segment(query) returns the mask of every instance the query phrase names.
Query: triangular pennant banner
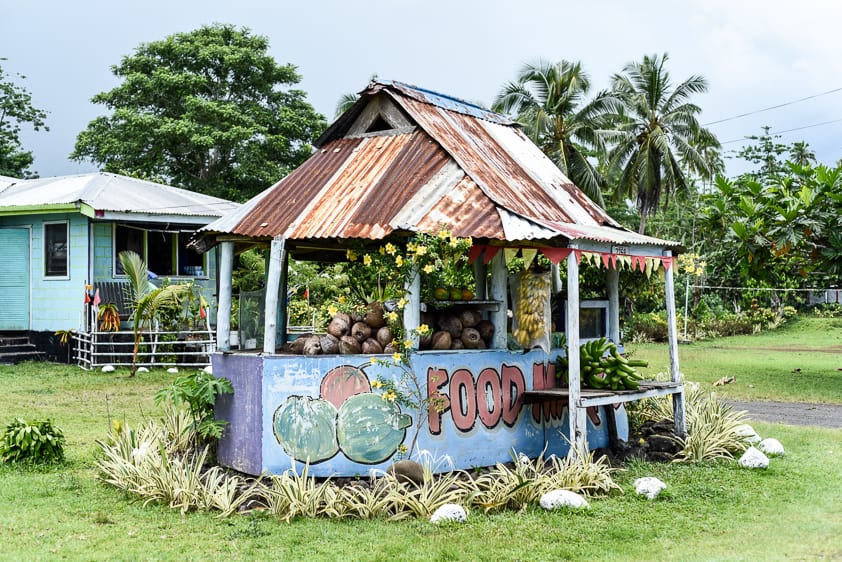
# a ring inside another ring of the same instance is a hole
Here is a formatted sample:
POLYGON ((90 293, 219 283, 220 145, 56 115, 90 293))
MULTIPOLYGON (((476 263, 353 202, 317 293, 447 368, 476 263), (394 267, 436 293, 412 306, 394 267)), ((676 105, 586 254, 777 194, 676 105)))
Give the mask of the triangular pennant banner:
POLYGON ((483 261, 486 265, 490 262, 499 251, 501 247, 495 246, 486 246, 483 261))
POLYGON ((574 250, 574 253, 577 265, 579 265, 581 262, 583 252, 580 250, 574 250))
POLYGON ((554 265, 558 265, 562 260, 568 257, 572 250, 569 248, 541 248, 541 253, 543 253, 554 265))
POLYGON ((601 253, 600 255, 603 266, 607 269, 611 269, 611 255, 607 253, 601 253))
MULTIPOLYGON (((652 258, 647 258, 645 262, 645 273, 647 277, 647 278, 651 278, 651 275, 653 271, 656 260, 652 258)), ((657 263, 660 265, 660 262, 657 263)))
POLYGON ((508 264, 510 263, 512 259, 516 257, 519 251, 519 248, 504 248, 504 253, 505 263, 508 264))
POLYGON ((474 245, 469 249, 468 256, 468 260, 471 265, 479 256, 480 256, 482 252, 487 246, 481 245, 474 245))
POLYGON ((615 254, 611 254, 610 256, 613 268, 615 269, 619 268, 617 266, 618 256, 615 254))
POLYGON ((645 268, 645 257, 641 256, 635 255, 631 256, 632 264, 632 269, 635 270, 640 269, 641 272, 643 272, 645 268))
POLYGON ((524 270, 528 269, 537 254, 537 248, 524 248, 521 252, 524 262, 524 270))
POLYGON ((662 258, 661 259, 661 263, 662 261, 665 270, 670 270, 672 267, 674 258, 672 257, 664 257, 662 258))

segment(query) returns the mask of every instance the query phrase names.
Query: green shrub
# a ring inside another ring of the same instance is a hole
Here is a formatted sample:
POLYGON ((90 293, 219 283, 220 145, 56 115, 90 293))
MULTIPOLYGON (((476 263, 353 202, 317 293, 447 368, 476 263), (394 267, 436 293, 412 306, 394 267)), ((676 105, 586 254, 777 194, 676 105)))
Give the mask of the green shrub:
POLYGON ((65 439, 62 430, 53 426, 52 420, 34 421, 28 424, 21 418, 16 418, 7 425, 0 443, 0 457, 5 462, 31 461, 42 463, 59 461, 64 458, 64 449, 65 439))
POLYGON ((177 377, 170 386, 159 391, 155 396, 155 401, 159 406, 162 402, 169 401, 176 407, 183 405, 187 407, 193 421, 192 428, 201 439, 206 440, 218 439, 222 434, 226 421, 214 419, 214 404, 220 395, 233 393, 233 387, 230 381, 222 376, 218 378, 202 370, 177 377))

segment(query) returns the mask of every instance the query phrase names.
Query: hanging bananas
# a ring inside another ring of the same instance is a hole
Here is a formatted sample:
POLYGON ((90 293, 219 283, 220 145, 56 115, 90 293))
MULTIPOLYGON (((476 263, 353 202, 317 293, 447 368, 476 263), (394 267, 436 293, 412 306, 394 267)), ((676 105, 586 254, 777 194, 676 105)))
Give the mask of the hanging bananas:
POLYGON ((536 340, 547 338, 550 330, 550 320, 549 316, 550 304, 550 275, 522 272, 519 276, 517 288, 514 292, 514 309, 516 324, 513 329, 512 337, 524 350, 536 346, 536 340))
MULTIPOLYGON (((604 337, 589 341, 582 345, 579 350, 581 382, 582 386, 597 389, 624 390, 637 390, 643 377, 637 371, 635 367, 648 367, 648 362, 640 360, 629 360, 620 354, 615 344, 604 337)), ((569 363, 566 356, 558 358, 556 362, 557 370, 557 376, 563 377, 567 382, 569 375, 569 363)))

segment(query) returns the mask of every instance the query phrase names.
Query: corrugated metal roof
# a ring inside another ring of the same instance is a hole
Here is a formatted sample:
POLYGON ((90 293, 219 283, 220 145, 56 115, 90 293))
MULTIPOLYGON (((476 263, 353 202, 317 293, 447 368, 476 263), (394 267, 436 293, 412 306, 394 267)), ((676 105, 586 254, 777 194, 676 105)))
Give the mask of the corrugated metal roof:
POLYGON ((638 235, 623 228, 581 192, 509 119, 454 98, 396 82, 375 82, 364 91, 360 100, 333 124, 318 141, 320 148, 306 163, 239 210, 205 227, 202 232, 267 238, 280 235, 292 240, 320 238, 338 239, 347 238, 380 239, 395 231, 430 231, 445 223, 456 235, 499 240, 543 240, 552 245, 565 245, 568 240, 584 239, 614 243, 677 246, 677 244, 638 235), (374 96, 388 96, 418 127, 412 131, 383 131, 343 138, 374 96))
POLYGON ((121 213, 141 213, 149 215, 175 215, 187 217, 219 217, 238 208, 238 204, 222 199, 161 184, 109 173, 86 174, 24 180, 14 183, 0 192, 0 209, 13 209, 17 207, 34 208, 61 205, 87 205, 98 211, 121 213))

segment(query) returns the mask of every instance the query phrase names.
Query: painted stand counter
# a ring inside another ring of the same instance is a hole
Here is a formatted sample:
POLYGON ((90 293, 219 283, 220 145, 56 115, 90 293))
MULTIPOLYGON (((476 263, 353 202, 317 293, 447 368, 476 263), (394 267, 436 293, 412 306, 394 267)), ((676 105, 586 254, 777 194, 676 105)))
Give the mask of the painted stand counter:
MULTIPOLYGON (((522 399, 525 392, 557 387, 554 362, 562 350, 519 352, 498 350, 420 351, 411 356, 410 368, 416 374, 422 396, 437 392, 445 398, 444 411, 426 411, 419 421, 419 408, 403 407, 382 397, 382 390, 371 386, 376 380, 392 380, 406 390, 408 368, 391 363, 391 356, 334 355, 308 356, 215 353, 212 358, 214 374, 231 379, 235 392, 218 399, 216 416, 229 422, 217 449, 220 464, 248 474, 279 474, 293 467, 300 471, 309 460, 310 474, 317 477, 367 475, 370 469, 384 469, 404 455, 403 448, 411 448, 417 433, 413 459, 422 450, 443 461, 438 470, 468 469, 512 460, 512 451, 534 458, 541 454, 565 455, 568 451, 569 425, 566 399, 527 405, 522 399)), ((587 409, 588 445, 591 449, 607 446, 609 437, 605 408, 612 409, 620 440, 628 437, 628 425, 624 407, 610 404, 587 409)))

